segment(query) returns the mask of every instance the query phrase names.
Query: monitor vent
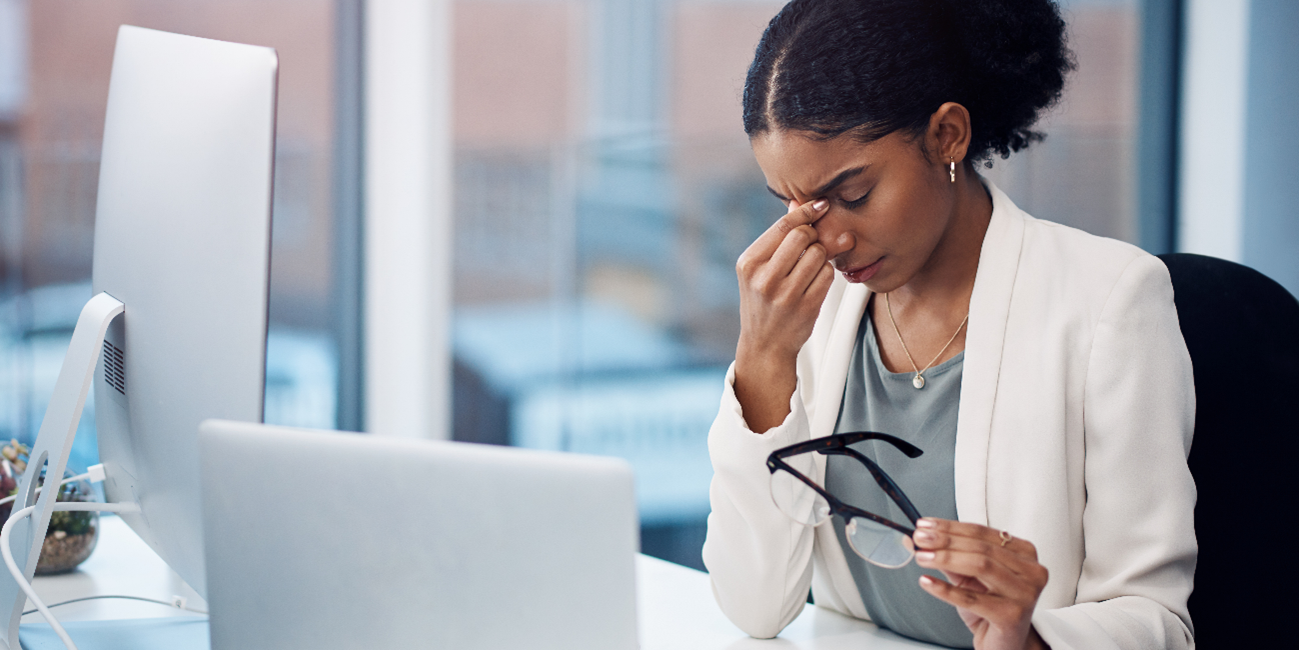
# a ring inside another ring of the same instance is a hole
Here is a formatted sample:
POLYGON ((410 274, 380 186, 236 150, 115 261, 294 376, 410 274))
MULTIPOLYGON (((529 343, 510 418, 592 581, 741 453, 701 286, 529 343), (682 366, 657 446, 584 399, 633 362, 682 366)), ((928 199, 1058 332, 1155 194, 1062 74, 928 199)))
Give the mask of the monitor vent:
POLYGON ((104 377, 106 382, 124 396, 125 394, 124 356, 121 349, 105 339, 103 352, 104 362, 104 377))

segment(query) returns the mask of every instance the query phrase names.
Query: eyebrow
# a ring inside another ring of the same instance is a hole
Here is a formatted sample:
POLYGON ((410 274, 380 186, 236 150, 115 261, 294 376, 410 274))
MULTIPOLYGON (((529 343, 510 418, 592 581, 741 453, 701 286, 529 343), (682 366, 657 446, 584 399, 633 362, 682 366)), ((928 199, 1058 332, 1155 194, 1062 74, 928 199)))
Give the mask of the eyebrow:
MULTIPOLYGON (((871 165, 865 165, 848 169, 841 172, 830 181, 821 187, 810 193, 810 196, 819 197, 831 191, 849 179, 856 176, 864 171, 871 165)), ((791 200, 777 192, 768 185, 767 190, 777 198, 784 202, 791 200)))

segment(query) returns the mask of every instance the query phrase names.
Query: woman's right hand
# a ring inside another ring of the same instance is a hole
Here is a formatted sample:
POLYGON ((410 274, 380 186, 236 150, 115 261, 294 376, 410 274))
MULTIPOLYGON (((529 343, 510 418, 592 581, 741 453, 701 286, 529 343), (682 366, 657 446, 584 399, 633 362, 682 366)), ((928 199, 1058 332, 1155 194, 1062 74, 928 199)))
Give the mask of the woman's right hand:
POLYGON ((818 241, 818 234, 813 224, 825 214, 828 204, 824 198, 800 205, 791 202, 789 212, 778 220, 745 250, 736 264, 740 293, 741 333, 737 347, 734 390, 750 430, 760 434, 780 424, 789 413, 789 402, 796 385, 796 361, 798 352, 810 336, 821 305, 833 281, 834 269, 828 260, 826 247, 818 241))

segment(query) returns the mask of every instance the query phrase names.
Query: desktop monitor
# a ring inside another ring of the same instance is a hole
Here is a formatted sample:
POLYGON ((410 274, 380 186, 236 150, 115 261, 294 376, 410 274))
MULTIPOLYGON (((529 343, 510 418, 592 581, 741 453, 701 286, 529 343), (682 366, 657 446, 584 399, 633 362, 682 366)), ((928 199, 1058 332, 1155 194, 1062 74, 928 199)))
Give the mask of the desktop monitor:
MULTIPOLYGON (((121 517, 200 595, 206 592, 199 486, 197 434, 199 422, 211 417, 258 422, 262 420, 268 297, 277 69, 275 50, 123 26, 118 34, 108 98, 97 201, 92 280, 96 298, 105 293, 121 303, 123 312, 109 323, 93 378, 99 448, 105 471, 104 491, 108 502, 138 503, 139 511, 121 517)), ((0 616, 12 622, 0 639, 15 639, 18 617, 0 616)), ((13 578, 3 571, 2 597, 8 597, 13 578)), ((13 548, 20 565, 30 559, 27 549, 13 548)), ((24 599, 17 593, 17 600, 0 601, 21 611, 24 599)), ((53 444, 38 437, 32 453, 53 444)), ((77 332, 68 356, 77 350, 77 332)))
POLYGON ((93 293, 106 292, 124 303, 125 311, 109 328, 95 381, 96 425, 107 501, 139 503, 141 512, 121 517, 200 594, 205 593, 196 434, 198 423, 211 416, 256 421, 262 420, 267 319, 277 59, 274 50, 123 26, 119 33, 108 103, 97 204, 93 265, 93 293))

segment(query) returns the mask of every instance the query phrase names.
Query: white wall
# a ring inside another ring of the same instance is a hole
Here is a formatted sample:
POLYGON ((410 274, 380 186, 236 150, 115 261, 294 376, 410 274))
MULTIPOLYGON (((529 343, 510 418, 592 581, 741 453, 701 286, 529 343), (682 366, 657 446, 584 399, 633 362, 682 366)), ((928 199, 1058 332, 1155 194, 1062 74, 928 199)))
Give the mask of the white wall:
POLYGON ((364 284, 365 318, 366 430, 371 433, 409 437, 450 438, 451 373, 450 336, 452 211, 451 192, 452 158, 451 123, 451 0, 370 0, 366 6, 366 128, 365 279, 364 284))
POLYGON ((1178 247, 1180 251, 1209 255, 1241 262, 1243 214, 1246 84, 1249 37, 1249 0, 1186 0, 1180 147, 1180 184, 1178 202, 1178 247))

